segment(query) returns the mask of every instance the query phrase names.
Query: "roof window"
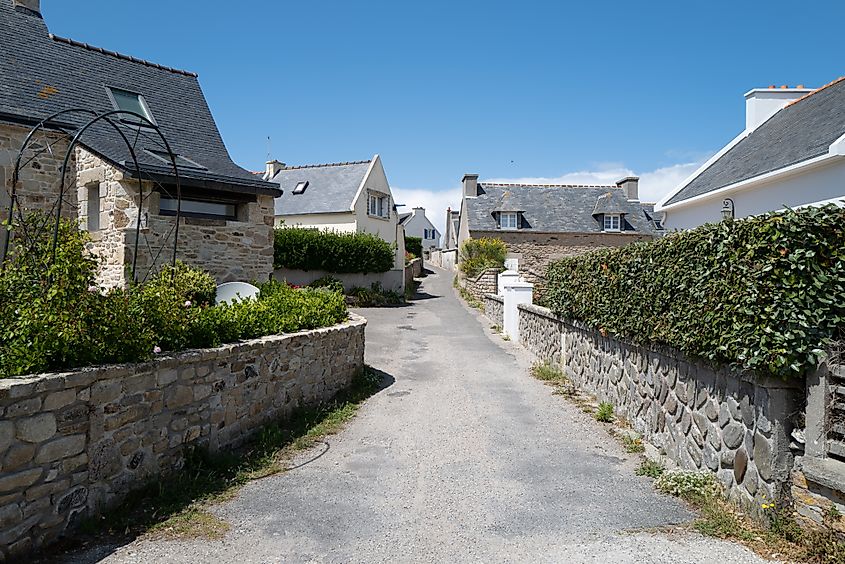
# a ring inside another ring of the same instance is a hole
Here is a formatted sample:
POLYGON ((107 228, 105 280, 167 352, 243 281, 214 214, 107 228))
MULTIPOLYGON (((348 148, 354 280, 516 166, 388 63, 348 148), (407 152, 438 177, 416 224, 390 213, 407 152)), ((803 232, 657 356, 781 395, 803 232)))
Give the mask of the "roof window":
POLYGON ((293 190, 293 194, 300 194, 304 193, 310 183, 307 181, 301 181, 299 182, 298 182, 293 190))
MULTIPOLYGON (((192 168, 202 170, 207 170, 207 168, 184 156, 174 153, 173 157, 178 167, 187 168, 192 168)), ((169 152, 164 151, 154 150, 148 149, 144 149, 145 152, 166 164, 172 167, 172 163, 169 152)))
MULTIPOLYGON (((139 94, 116 88, 107 87, 109 95, 115 109, 127 112, 138 114, 144 117, 153 124, 156 123, 143 96, 139 94)), ((135 125, 149 126, 150 125, 132 115, 124 115, 119 119, 125 123, 129 123, 135 125)))

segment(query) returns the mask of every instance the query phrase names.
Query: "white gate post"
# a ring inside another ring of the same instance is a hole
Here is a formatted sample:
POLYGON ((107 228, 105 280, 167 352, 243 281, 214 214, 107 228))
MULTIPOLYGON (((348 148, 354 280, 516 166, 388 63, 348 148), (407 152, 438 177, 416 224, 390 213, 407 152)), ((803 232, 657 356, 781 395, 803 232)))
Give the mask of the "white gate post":
POLYGON ((504 287, 503 328, 504 333, 509 336, 511 340, 519 342, 519 317, 518 304, 529 304, 533 303, 533 284, 525 282, 513 281, 508 281, 504 287))

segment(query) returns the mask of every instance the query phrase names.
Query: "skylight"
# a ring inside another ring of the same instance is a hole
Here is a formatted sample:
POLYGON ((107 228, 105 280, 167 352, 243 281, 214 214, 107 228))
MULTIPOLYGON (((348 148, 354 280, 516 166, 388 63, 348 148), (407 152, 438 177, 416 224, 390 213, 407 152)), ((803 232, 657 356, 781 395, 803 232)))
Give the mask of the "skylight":
MULTIPOLYGON (((143 116, 152 123, 156 123, 143 96, 139 94, 116 88, 107 87, 109 94, 115 109, 134 113, 143 116)), ((121 121, 143 125, 147 125, 133 116, 126 115, 121 117, 121 121)))
POLYGON ((309 183, 308 181, 302 181, 298 182, 293 190, 293 194, 300 194, 304 193, 309 183))
MULTIPOLYGON (((178 167, 187 168, 193 168, 203 170, 207 170, 207 168, 184 156, 176 154, 173 154, 178 167)), ((170 155, 165 151, 154 150, 148 149, 144 149, 145 152, 166 164, 172 166, 170 155)))

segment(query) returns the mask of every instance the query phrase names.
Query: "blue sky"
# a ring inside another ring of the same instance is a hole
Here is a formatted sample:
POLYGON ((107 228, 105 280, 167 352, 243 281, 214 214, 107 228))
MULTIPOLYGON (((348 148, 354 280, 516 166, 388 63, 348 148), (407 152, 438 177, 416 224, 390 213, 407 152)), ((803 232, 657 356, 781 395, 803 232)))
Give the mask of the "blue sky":
POLYGON ((198 73, 207 98, 233 159, 249 169, 262 169, 271 137, 272 156, 290 164, 359 160, 380 153, 399 202, 426 205, 430 217, 441 226, 444 206, 459 202, 458 185, 463 172, 478 172, 482 179, 532 179, 612 182, 618 174, 641 174, 641 193, 655 200, 744 128, 744 91, 772 84, 819 86, 845 74, 840 42, 845 5, 836 2, 804 3, 772 1, 690 2, 431 1, 417 2, 147 0, 141 2, 42 0, 42 11, 52 33, 198 73))

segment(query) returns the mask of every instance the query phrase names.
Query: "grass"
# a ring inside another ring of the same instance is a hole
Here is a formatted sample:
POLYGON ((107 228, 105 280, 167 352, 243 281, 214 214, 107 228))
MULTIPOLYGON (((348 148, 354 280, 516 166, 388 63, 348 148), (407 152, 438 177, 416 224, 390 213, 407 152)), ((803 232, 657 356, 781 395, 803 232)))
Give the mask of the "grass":
POLYGON ((484 312, 484 304, 474 297, 471 293, 461 286, 457 285, 456 287, 461 297, 469 306, 484 312))
POLYGON ((531 375, 535 378, 548 384, 555 388, 554 395, 561 395, 573 397, 576 392, 575 386, 571 381, 557 365, 547 362, 537 362, 531 366, 531 375))
POLYGON ((649 459, 643 459, 640 465, 635 472, 636 475, 641 476, 646 476, 655 479, 659 478, 665 471, 665 467, 659 462, 649 459))
POLYGON ((286 471, 286 461, 293 453, 310 447, 327 436, 337 433, 355 416, 362 403, 380 388, 379 374, 368 367, 354 380, 350 388, 322 406, 298 411, 289 420, 267 426, 261 430, 249 445, 237 453, 227 452, 212 454, 197 448, 188 451, 183 469, 130 494, 120 506, 96 519, 90 519, 82 524, 82 531, 90 534, 137 535, 146 534, 180 538, 221 538, 230 527, 208 511, 209 507, 234 496, 243 485, 252 480, 286 471))
POLYGON ((612 404, 608 402, 601 402, 594 416, 597 421, 609 423, 613 422, 615 418, 614 413, 614 409, 612 404))
POLYGON ((622 443, 624 448, 627 453, 641 453, 645 451, 645 447, 643 442, 641 438, 633 436, 626 433, 622 435, 622 443))

